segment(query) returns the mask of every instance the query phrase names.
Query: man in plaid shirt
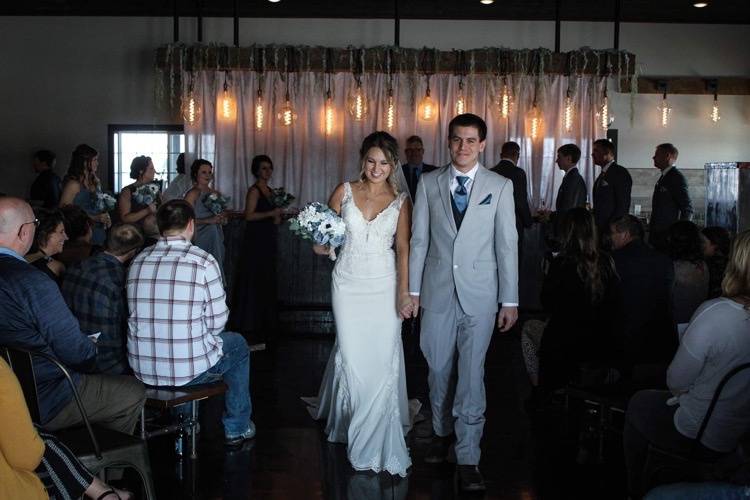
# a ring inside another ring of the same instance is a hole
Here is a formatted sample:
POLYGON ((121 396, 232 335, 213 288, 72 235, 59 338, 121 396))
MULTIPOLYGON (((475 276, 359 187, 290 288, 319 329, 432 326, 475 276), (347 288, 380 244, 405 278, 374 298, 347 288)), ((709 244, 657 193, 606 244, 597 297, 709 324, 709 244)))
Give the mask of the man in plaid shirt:
POLYGON ((195 231, 195 213, 191 205, 182 199, 168 201, 157 211, 157 222, 161 236, 155 245, 146 249, 134 258, 129 271, 126 284, 129 311, 128 330, 128 359, 135 375, 146 384, 154 386, 181 386, 207 383, 222 379, 228 385, 223 420, 226 442, 231 447, 255 436, 255 427, 250 418, 252 410, 249 389, 249 349, 243 337, 237 333, 224 331, 228 312, 219 264, 212 255, 190 243, 195 231))
POLYGON ((115 375, 130 374, 125 346, 128 313, 125 292, 126 263, 134 256, 143 245, 144 238, 139 229, 131 224, 122 224, 112 228, 108 235, 106 251, 102 252, 68 268, 65 273, 61 288, 62 294, 71 311, 78 320, 82 331, 88 335, 100 333, 97 343, 96 366, 98 372, 115 375))

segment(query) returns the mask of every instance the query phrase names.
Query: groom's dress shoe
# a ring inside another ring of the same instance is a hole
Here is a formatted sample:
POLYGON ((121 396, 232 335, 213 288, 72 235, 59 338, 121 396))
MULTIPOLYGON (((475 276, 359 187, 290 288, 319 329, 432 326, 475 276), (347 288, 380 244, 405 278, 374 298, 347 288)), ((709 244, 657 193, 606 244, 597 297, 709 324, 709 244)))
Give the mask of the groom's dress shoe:
POLYGON ((433 439, 426 453, 424 461, 427 463, 436 464, 445 462, 451 445, 453 441, 453 436, 440 437, 436 435, 433 439))
POLYGON ((456 470, 458 474, 459 486, 462 491, 485 491, 486 487, 482 476, 477 465, 457 465, 456 470))

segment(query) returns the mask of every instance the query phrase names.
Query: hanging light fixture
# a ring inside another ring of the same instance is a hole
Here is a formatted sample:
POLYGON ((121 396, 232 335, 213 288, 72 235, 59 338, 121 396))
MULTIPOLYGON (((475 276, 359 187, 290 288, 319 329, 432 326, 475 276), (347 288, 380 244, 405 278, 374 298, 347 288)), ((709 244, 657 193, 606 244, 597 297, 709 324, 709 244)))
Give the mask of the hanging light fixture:
POLYGON ((326 93, 326 99, 324 107, 324 131, 326 136, 330 136, 334 132, 335 118, 335 110, 331 92, 330 87, 329 87, 326 93))
POLYGON ((713 103, 710 118, 713 124, 717 124, 721 118, 719 110, 718 95, 718 83, 715 79, 708 82, 708 90, 713 92, 713 103))
POLYGON ((298 117, 292 105, 288 89, 285 95, 285 103, 277 114, 277 118, 280 124, 284 126, 289 127, 296 121, 298 117))
POLYGON ((528 133, 534 142, 535 141, 543 136, 543 116, 535 100, 530 111, 528 115, 528 133))
POLYGON ((425 121, 430 121, 434 120, 438 112, 437 104, 431 96, 431 92, 429 82, 429 75, 427 78, 427 87, 425 92, 425 96, 421 100, 418 107, 418 117, 425 121))
POLYGON ((658 82, 658 90, 663 93, 661 103, 657 108, 659 112, 660 121, 660 125, 664 128, 668 127, 672 110, 672 108, 668 101, 667 96, 667 86, 666 82, 658 82))
POLYGON ((601 102, 595 115, 599 124, 604 131, 608 130, 614 120, 614 116, 611 112, 608 94, 607 78, 605 75, 603 92, 601 102))
POLYGON ((365 90, 362 88, 361 76, 355 76, 356 85, 350 93, 348 97, 348 110, 350 114, 355 121, 362 121, 367 117, 368 111, 368 101, 365 90))
POLYGON ((507 76, 504 76, 503 79, 502 90, 497 100, 497 105, 500 116, 504 119, 508 119, 511 111, 512 101, 512 95, 510 87, 507 81, 507 76))
POLYGON ((385 119, 386 127, 389 131, 394 129, 396 122, 396 106, 392 88, 389 88, 388 92, 388 96, 386 101, 385 114, 385 119))
POLYGON ((193 126, 200 118, 201 114, 201 107, 194 93, 194 80, 193 73, 190 72, 187 92, 183 99, 181 109, 182 116, 185 122, 193 126))
POLYGON ((263 100, 263 94, 262 90, 259 85, 256 96, 255 101, 255 128, 259 131, 263 129, 265 117, 264 111, 263 100))
POLYGON ((230 89, 228 71, 225 71, 225 76, 222 96, 219 109, 221 117, 228 120, 233 120, 236 116, 236 104, 231 94, 230 89))
POLYGON ((458 115, 466 113, 466 100, 463 91, 463 83, 462 78, 459 82, 459 87, 458 94, 455 105, 455 114, 458 115))
POLYGON ((571 94, 570 88, 569 87, 566 92, 565 105, 563 118, 563 122, 565 132, 571 132, 573 127, 574 111, 574 103, 571 94))

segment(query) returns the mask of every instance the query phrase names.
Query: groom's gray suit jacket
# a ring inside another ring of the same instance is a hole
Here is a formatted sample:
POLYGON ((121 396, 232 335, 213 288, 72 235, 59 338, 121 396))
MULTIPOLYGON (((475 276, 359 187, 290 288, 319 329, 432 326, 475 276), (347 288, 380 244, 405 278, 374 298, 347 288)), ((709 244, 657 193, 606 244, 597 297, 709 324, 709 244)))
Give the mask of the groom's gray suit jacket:
POLYGON ((500 303, 518 303, 518 272, 517 237, 512 181, 480 166, 473 181, 468 206, 458 230, 451 203, 450 185, 453 177, 449 165, 420 176, 413 215, 409 270, 409 291, 420 294, 420 305, 426 310, 444 310, 449 304, 455 290, 462 309, 469 316, 496 312, 500 303))

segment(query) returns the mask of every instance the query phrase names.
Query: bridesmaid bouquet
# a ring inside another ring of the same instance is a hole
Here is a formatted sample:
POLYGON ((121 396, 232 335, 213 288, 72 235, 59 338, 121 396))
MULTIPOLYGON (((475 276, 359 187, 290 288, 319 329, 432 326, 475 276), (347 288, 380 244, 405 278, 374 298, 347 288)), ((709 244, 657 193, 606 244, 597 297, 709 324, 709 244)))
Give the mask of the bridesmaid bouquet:
POLYGON ((226 210, 231 199, 231 197, 222 195, 223 194, 212 192, 205 197, 203 201, 204 206, 210 210, 214 215, 218 215, 226 210))
POLYGON ((337 259, 334 250, 344 243, 346 226, 342 218, 334 211, 326 205, 319 202, 314 202, 306 205, 302 208, 297 216, 290 219, 290 231, 305 240, 310 240, 319 245, 328 246, 330 250, 329 257, 332 261, 337 259))
POLYGON ((284 188, 280 186, 280 188, 271 189, 271 201, 274 206, 280 208, 287 208, 296 197, 286 192, 284 188))
POLYGON ((158 200, 159 190, 159 186, 154 183, 148 183, 140 186, 134 191, 133 196, 136 202, 140 204, 147 205, 154 203, 158 200))
POLYGON ((101 191, 97 191, 94 195, 95 198, 94 203, 94 207, 96 211, 100 213, 108 212, 113 211, 116 205, 116 199, 111 195, 107 193, 101 191))

